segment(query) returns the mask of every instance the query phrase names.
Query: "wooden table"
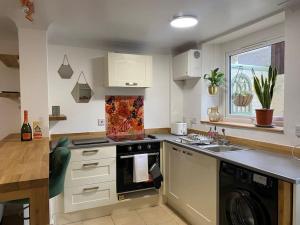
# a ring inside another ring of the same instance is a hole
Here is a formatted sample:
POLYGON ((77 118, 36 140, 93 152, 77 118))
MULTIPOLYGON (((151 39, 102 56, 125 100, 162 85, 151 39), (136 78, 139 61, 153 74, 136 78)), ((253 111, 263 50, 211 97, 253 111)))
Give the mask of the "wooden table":
POLYGON ((21 142, 19 135, 13 134, 0 141, 0 202, 28 198, 30 202, 30 225, 49 225, 49 196, 48 192, 49 182, 49 139, 45 138, 28 142, 21 142))

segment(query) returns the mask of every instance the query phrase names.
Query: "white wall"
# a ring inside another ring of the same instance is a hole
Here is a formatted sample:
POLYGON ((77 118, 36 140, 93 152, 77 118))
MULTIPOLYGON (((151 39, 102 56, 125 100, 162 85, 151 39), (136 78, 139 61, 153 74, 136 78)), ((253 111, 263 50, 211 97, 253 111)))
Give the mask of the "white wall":
POLYGON ((48 136, 49 130, 48 100, 48 92, 47 69, 47 36, 45 30, 39 30, 24 28, 18 28, 19 44, 20 72, 21 103, 21 110, 29 110, 29 121, 39 121, 41 125, 42 131, 44 136, 48 136))
POLYGON ((285 135, 288 136, 292 143, 300 144, 300 140, 295 137, 295 128, 296 124, 300 124, 300 105, 299 101, 300 93, 300 79, 299 70, 300 48, 300 29, 299 31, 300 23, 300 11, 299 6, 297 11, 288 10, 286 13, 285 32, 286 49, 285 62, 285 71, 286 75, 285 80, 285 99, 284 97, 285 105, 285 113, 285 135))
MULTIPOLYGON (((212 41, 202 44, 202 55, 204 55, 203 66, 203 73, 207 73, 212 68, 219 67, 225 71, 225 52, 236 50, 259 42, 265 41, 271 38, 277 38, 281 36, 285 36, 286 48, 285 83, 285 111, 284 115, 285 119, 284 134, 276 134, 258 131, 251 131, 243 129, 226 128, 227 134, 238 137, 246 138, 280 144, 293 145, 300 142, 300 140, 295 137, 295 125, 300 123, 300 104, 295 101, 296 98, 300 96, 300 91, 299 87, 300 81, 299 70, 300 46, 299 42, 300 38, 300 32, 298 28, 300 24, 300 10, 295 11, 287 11, 285 23, 274 26, 225 43, 220 42, 220 37, 217 42, 212 41)), ((184 91, 184 106, 185 104, 184 116, 189 121, 193 118, 197 118, 197 124, 192 125, 192 128, 204 130, 208 130, 210 126, 199 124, 200 119, 207 119, 207 108, 214 105, 219 105, 223 110, 223 96, 212 97, 207 94, 207 83, 202 80, 191 88, 186 85, 184 91), (198 98, 194 97, 199 95, 200 92, 202 97, 198 98), (201 109, 201 113, 199 113, 199 109, 201 109)))
POLYGON ((144 108, 145 112, 145 128, 158 128, 169 127, 169 123, 170 107, 169 103, 170 99, 170 65, 171 61, 169 55, 153 55, 153 86, 147 89, 125 88, 104 88, 103 83, 103 57, 106 52, 100 50, 57 45, 48 45, 48 62, 49 112, 50 114, 52 105, 61 105, 61 113, 67 116, 67 121, 50 122, 50 130, 52 134, 57 133, 68 133, 104 131, 106 129, 97 126, 97 119, 105 119, 104 101, 105 95, 145 95, 145 104, 144 108), (72 97, 71 92, 78 78, 80 71, 84 71, 87 80, 95 94, 89 103, 76 103, 72 97), (61 64, 64 54, 68 55, 70 63, 74 71, 74 73, 71 79, 61 79, 57 71, 61 64))
MULTIPOLYGON (((13 100, 6 98, 0 98, 0 122, 1 126, 0 133, 0 140, 9 134, 19 132, 21 120, 20 115, 20 102, 17 100, 13 100)), ((6 67, 0 60, 0 91, 20 91, 19 69, 11 68, 6 67)), ((12 37, 8 38, 7 35, 0 35, 0 54, 9 54, 18 55, 18 44, 17 37, 12 37)))
MULTIPOLYGON (((18 100, 14 100, 6 98, 0 98, 0 122, 1 126, 0 133, 0 140, 9 134, 16 133, 20 131, 20 104, 18 100)), ((0 60, 0 91, 20 91, 19 70, 14 68, 7 68, 0 60)))

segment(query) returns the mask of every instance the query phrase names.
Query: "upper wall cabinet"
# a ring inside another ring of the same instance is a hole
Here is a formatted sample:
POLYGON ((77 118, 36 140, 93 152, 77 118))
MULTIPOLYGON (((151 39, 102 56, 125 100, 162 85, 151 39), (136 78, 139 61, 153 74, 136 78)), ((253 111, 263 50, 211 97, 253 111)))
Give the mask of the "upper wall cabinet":
POLYGON ((178 55, 173 58, 173 79, 176 80, 184 80, 194 78, 201 78, 202 60, 201 50, 190 50, 188 51, 178 55))
POLYGON ((105 67, 106 76, 105 85, 108 87, 141 87, 145 88, 147 87, 151 87, 152 83, 152 56, 115 53, 108 52, 105 62, 106 69, 105 67))

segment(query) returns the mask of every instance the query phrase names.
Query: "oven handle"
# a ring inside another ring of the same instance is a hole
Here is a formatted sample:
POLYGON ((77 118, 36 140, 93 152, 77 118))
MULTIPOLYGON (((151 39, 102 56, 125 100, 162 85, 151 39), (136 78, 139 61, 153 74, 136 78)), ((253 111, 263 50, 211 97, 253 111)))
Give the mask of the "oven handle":
MULTIPOLYGON (((135 156, 133 155, 127 155, 125 156, 120 156, 120 159, 125 159, 132 158, 135 156)), ((161 153, 149 153, 146 155, 151 156, 159 155, 161 153)))

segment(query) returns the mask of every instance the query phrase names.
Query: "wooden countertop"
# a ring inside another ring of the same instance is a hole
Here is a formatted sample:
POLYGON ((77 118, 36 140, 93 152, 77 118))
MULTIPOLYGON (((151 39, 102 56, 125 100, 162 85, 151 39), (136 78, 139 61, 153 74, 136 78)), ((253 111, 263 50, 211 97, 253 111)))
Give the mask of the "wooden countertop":
POLYGON ((28 142, 20 142, 20 135, 12 134, 3 139, 0 143, 0 192, 14 191, 24 189, 43 186, 46 184, 48 185, 49 173, 49 139, 45 138, 28 142))

